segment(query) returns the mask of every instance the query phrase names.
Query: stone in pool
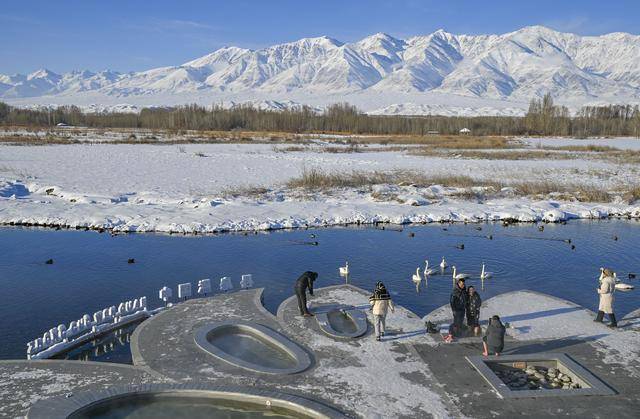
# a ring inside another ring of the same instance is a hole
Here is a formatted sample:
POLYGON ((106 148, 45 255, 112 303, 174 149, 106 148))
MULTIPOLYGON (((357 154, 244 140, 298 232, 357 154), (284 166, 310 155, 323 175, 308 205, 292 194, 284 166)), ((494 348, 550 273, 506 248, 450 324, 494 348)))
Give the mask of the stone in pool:
POLYGON ((354 339, 365 334, 368 328, 367 317, 363 311, 352 306, 325 305, 314 308, 314 313, 318 324, 322 332, 332 337, 342 339, 354 339))
POLYGON ((587 370, 565 354, 553 353, 539 353, 541 354, 514 355, 495 357, 467 357, 467 359, 489 383, 501 398, 553 396, 591 395, 605 395, 616 394, 613 390, 587 370))
POLYGON ((301 372, 309 368, 312 362, 308 353, 297 344, 278 332, 260 324, 240 321, 229 321, 209 324, 197 330, 194 338, 196 343, 201 349, 219 359, 232 365, 256 372, 275 374, 293 374, 301 372))

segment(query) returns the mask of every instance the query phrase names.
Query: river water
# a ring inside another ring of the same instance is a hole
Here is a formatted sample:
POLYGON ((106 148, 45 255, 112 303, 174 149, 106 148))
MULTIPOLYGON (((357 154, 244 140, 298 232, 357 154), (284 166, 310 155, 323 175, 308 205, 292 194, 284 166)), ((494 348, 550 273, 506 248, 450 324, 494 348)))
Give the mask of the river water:
MULTIPOLYGON (((176 290, 177 283, 190 282, 195 286, 198 279, 211 278, 215 285, 221 276, 230 276, 236 287, 242 274, 251 273, 257 287, 265 287, 264 303, 274 313, 279 303, 292 294, 293 281, 306 269, 320 272, 316 287, 345 283, 337 269, 349 260, 350 270, 349 282, 370 290, 378 279, 385 282, 395 301, 422 316, 448 302, 452 281, 450 273, 432 276, 418 292, 411 278, 417 267, 424 268, 425 258, 437 266, 443 256, 460 271, 478 276, 483 261, 494 276, 482 284, 479 279, 468 282, 478 288, 483 299, 511 290, 530 289, 564 298, 592 309, 597 309, 596 285, 600 266, 612 267, 627 282, 640 286, 640 280, 626 279, 628 272, 640 272, 640 221, 607 220, 603 221, 573 221, 563 225, 547 224, 542 232, 533 224, 434 225, 377 228, 371 227, 281 231, 256 234, 227 234, 204 236, 174 236, 155 234, 127 234, 115 236, 94 232, 0 227, 0 359, 25 358, 26 342, 40 336, 50 328, 132 298, 147 295, 150 307, 161 306, 157 290, 166 284, 176 290), (126 263, 133 257, 136 263, 126 263)), ((128 341, 131 330, 125 330, 117 335, 106 336, 95 348, 86 347, 73 352, 71 358, 126 362, 130 359, 128 341)), ((616 293, 616 312, 619 318, 640 306, 636 291, 616 293)))

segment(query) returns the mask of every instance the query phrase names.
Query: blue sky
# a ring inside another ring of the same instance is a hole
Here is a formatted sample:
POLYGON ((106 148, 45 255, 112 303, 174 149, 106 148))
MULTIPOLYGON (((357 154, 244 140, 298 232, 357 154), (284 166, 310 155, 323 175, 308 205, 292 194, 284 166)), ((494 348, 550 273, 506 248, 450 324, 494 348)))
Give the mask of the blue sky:
POLYGON ((23 0, 4 3, 0 11, 0 74, 27 73, 44 66, 59 73, 75 69, 134 71, 161 66, 178 64, 203 55, 225 45, 256 48, 306 37, 327 35, 347 43, 377 32, 385 32, 398 37, 426 34, 441 28, 454 33, 505 33, 528 25, 541 24, 558 30, 588 35, 620 31, 638 34, 640 29, 640 0, 599 1, 585 0, 473 1, 365 0, 317 0, 312 2, 285 0, 167 1, 105 0, 35 1, 23 0))

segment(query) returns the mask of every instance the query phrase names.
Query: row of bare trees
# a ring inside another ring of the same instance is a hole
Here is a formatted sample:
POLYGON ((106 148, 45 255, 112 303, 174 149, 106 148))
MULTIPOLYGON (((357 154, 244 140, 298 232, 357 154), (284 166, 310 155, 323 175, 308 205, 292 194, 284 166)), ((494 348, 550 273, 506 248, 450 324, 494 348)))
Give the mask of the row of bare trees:
POLYGON ((324 112, 318 113, 307 107, 285 111, 262 110, 248 105, 225 108, 217 106, 209 108, 197 105, 190 105, 168 108, 144 108, 138 113, 107 112, 101 113, 85 113, 75 106, 63 106, 55 108, 27 109, 16 108, 0 102, 0 125, 50 127, 62 123, 69 125, 102 128, 140 128, 178 130, 205 130, 226 131, 235 130, 291 132, 338 132, 360 134, 391 135, 425 135, 432 132, 443 134, 458 134, 462 128, 469 128, 474 135, 539 135, 584 136, 640 136, 640 111, 637 107, 614 105, 603 107, 585 107, 572 117, 566 107, 554 105, 551 95, 546 95, 542 100, 532 100, 528 111, 524 117, 487 116, 466 117, 424 116, 378 116, 362 114, 356 107, 345 103, 329 106, 324 112))

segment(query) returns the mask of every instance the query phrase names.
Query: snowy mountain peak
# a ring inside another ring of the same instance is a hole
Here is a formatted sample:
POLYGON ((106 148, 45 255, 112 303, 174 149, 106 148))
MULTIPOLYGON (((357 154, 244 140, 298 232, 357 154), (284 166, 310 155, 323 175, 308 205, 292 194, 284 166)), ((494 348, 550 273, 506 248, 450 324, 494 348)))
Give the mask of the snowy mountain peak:
POLYGON ((59 79, 62 77, 61 76, 45 68, 43 68, 33 72, 28 75, 27 76, 27 80, 42 79, 48 79, 52 80, 55 79, 59 79))
POLYGON ((531 98, 550 93, 559 101, 576 105, 587 103, 640 103, 640 36, 623 33, 614 33, 598 36, 583 36, 555 31, 544 26, 531 26, 501 35, 456 35, 440 29, 430 34, 401 40, 381 31, 350 44, 325 36, 305 38, 256 50, 227 46, 180 65, 123 74, 107 70, 96 73, 86 70, 60 75, 44 68, 28 75, 0 76, 0 99, 25 104, 38 102, 95 103, 115 101, 121 105, 124 98, 132 104, 159 105, 194 102, 209 104, 213 102, 239 103, 247 99, 264 103, 289 103, 294 100, 313 105, 352 100, 364 108, 384 108, 392 105, 397 109, 419 109, 421 105, 457 102, 492 101, 492 103, 526 104, 531 98))

